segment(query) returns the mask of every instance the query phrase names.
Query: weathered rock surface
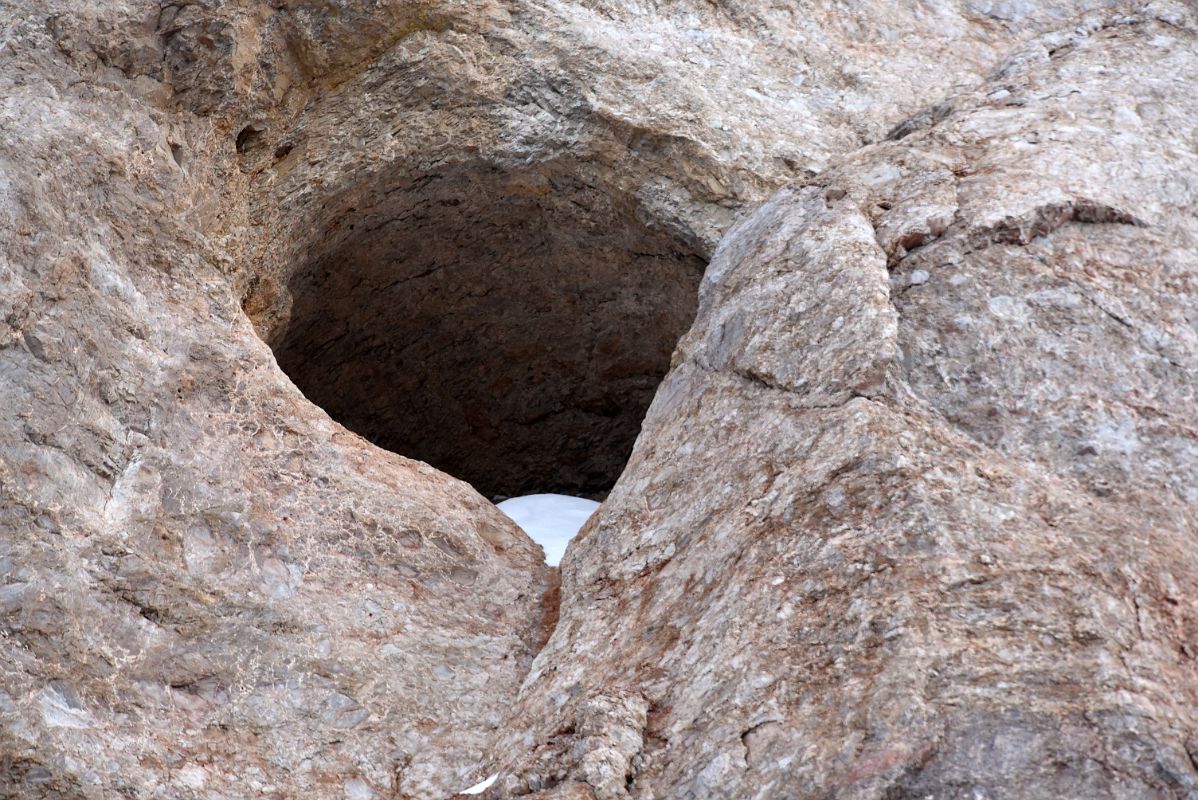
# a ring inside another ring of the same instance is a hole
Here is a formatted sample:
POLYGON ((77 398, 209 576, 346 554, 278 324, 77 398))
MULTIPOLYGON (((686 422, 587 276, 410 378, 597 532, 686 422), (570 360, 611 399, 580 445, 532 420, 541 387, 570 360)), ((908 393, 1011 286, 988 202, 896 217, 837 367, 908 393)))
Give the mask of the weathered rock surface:
POLYGON ((560 622, 527 679, 506 747, 517 751, 493 795, 626 797, 1049 798, 1198 797, 1198 540, 1198 127, 1198 19, 1185 7, 1161 4, 1134 14, 1102 14, 1020 50, 978 88, 957 95, 806 182, 781 192, 728 233, 707 270, 697 322, 680 346, 621 481, 564 559, 560 622), (611 748, 580 728, 592 704, 617 694, 642 698, 647 710, 610 724, 629 744, 603 776, 588 766, 611 748))
MULTIPOLYGON (((261 243, 239 276, 249 314, 299 388, 347 426, 386 447, 446 469, 490 496, 546 491, 601 495, 618 477, 677 340, 693 319, 697 286, 711 251, 737 213, 788 180, 813 174, 834 154, 855 148, 926 104, 924 93, 978 80, 1019 37, 1072 16, 1077 9, 1020 10, 1008 21, 965 5, 935 4, 917 11, 820 7, 808 14, 751 3, 483 3, 400 13, 384 22, 400 41, 377 58, 318 81, 307 104, 292 116, 249 116, 253 137, 242 149, 256 185, 250 214, 261 243)), ((320 40, 296 11, 265 25, 266 40, 320 40)), ((321 67, 302 63, 294 70, 319 75, 321 67)))
POLYGON ((172 105, 171 87, 136 60, 144 43, 156 68, 165 34, 154 29, 158 5, 63 7, 49 18, 39 2, 23 15, 5 7, 0 125, 2 249, 0 304, 0 610, 0 797, 368 797, 373 792, 430 797, 468 785, 539 642, 548 577, 538 549, 468 485, 350 435, 304 398, 278 368, 229 289, 245 239, 245 179, 237 168, 233 130, 172 105))
POLYGON ((504 766, 493 795, 545 792, 554 797, 1186 796, 1196 793, 1195 435, 1196 56, 1193 13, 1180 5, 1128 6, 1077 25, 1076 14, 1108 3, 931 2, 916 6, 715 2, 200 2, 22 0, 0 8, 0 795, 18 797, 443 797, 504 766), (535 546, 470 486, 405 456, 427 459, 492 494, 551 489, 603 494, 621 470, 643 412, 668 368, 630 463, 597 519, 564 561, 561 622, 539 657, 558 591, 535 546), (716 243, 742 213, 785 188, 716 243))

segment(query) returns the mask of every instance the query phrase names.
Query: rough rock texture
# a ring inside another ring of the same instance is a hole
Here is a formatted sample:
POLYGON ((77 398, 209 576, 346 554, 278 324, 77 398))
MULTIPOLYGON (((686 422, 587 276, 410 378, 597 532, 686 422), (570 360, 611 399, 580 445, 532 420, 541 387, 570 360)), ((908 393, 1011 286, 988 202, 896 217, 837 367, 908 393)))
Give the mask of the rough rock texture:
POLYGON ((156 6, 68 9, 48 21, 40 1, 22 16, 5 7, 0 92, 0 414, 0 797, 368 797, 372 791, 429 798, 467 786, 539 642, 548 575, 538 549, 468 485, 349 434, 294 389, 254 331, 230 288, 245 233, 238 192, 246 189, 228 127, 171 107, 170 86, 139 72, 142 46, 161 59, 156 6))
POLYGON ((728 234, 706 271, 698 317, 655 399, 627 471, 564 560, 560 622, 526 682, 503 754, 514 748, 493 796, 884 798, 1158 798, 1198 796, 1198 263, 1198 15, 1164 3, 1133 14, 1101 14, 1017 52, 976 89, 956 94, 807 182, 781 191, 728 234), (627 745, 614 748, 581 727, 593 703, 613 694, 641 697, 648 710, 602 724, 627 745), (620 767, 596 774, 595 758, 620 767))
POLYGON ((0 4, 0 789, 2 797, 443 797, 504 765, 495 793, 585 797, 1185 796, 1195 793, 1195 723, 1196 245, 1195 21, 1185 6, 1126 7, 1079 24, 1074 16, 1102 2, 748 3, 300 0, 201 2, 22 0, 0 4), (556 614, 557 581, 533 544, 467 484, 349 433, 304 394, 356 431, 496 492, 551 488, 603 493, 618 473, 678 335, 690 325, 702 274, 697 318, 656 398, 626 473, 563 567, 561 624, 533 663, 556 614), (793 181, 722 240, 738 216, 793 181))
MULTIPOLYGON (((261 242, 239 277, 249 315, 301 389, 342 423, 387 448, 428 461, 470 482, 487 495, 553 491, 602 495, 618 477, 675 343, 693 318, 697 286, 707 258, 736 212, 792 178, 813 174, 834 154, 882 136, 893 123, 922 106, 930 64, 938 65, 930 84, 945 92, 956 81, 976 82, 1014 40, 1077 11, 1017 9, 1010 21, 979 7, 946 3, 898 12, 868 4, 848 11, 835 4, 805 12, 753 3, 491 3, 407 7, 381 22, 399 42, 376 58, 317 81, 305 106, 288 116, 249 116, 241 154, 256 183, 250 217, 261 242)), ((289 54, 325 34, 295 9, 264 24, 263 39, 289 54)), ((318 59, 293 57, 291 70, 311 76, 327 68, 318 59)))

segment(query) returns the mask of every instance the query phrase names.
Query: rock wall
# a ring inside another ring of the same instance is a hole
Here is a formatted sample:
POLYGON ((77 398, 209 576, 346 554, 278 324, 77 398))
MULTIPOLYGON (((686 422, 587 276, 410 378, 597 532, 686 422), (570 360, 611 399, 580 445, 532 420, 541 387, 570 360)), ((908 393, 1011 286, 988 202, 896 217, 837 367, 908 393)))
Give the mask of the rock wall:
POLYGON ((952 96, 806 182, 780 192, 729 232, 706 270, 697 322, 680 345, 621 482, 564 559, 561 620, 521 691, 521 713, 510 726, 501 796, 924 798, 1191 797, 1198 791, 1198 684, 1196 679, 1198 452, 1193 424, 1198 373, 1198 112, 1198 27, 1193 13, 1175 5, 1135 13, 1095 15, 1073 30, 1043 37, 1009 58, 979 87, 952 96), (594 725, 594 703, 620 703, 621 712, 594 725))
POLYGON ((1188 5, 981 2, 768 4, 734 2, 203 2, 21 0, 0 10, 0 795, 18 797, 444 797, 502 766, 493 796, 634 797, 1185 797, 1198 791, 1195 773, 1195 371, 1196 24, 1188 5), (556 581, 536 546, 462 479, 491 494, 552 487, 603 494, 624 469, 609 498, 563 563, 559 624, 556 581), (667 369, 626 469, 640 416, 667 369))
MULTIPOLYGON (((39 1, 21 15, 5 10, 2 134, 3 321, 0 357, 0 560, 3 636, 0 658, 0 797, 364 797, 375 791, 432 798, 468 786, 542 637, 549 577, 538 549, 471 487, 417 462, 379 449, 340 427, 292 386, 252 327, 232 287, 248 250, 248 176, 239 168, 235 126, 197 100, 203 88, 166 84, 167 73, 138 74, 143 46, 170 67, 171 31, 156 28, 157 4, 45 10, 39 1)), ((208 57, 230 44, 204 25, 195 45, 208 57)), ((236 91, 213 69, 213 91, 236 91)))

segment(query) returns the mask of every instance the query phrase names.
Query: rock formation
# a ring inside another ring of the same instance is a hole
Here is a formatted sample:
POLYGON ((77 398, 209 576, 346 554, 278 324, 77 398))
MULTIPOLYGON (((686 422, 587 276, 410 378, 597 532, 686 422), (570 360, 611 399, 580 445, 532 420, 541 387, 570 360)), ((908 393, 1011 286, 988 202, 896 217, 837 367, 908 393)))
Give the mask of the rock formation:
POLYGON ((608 798, 1198 797, 1198 790, 1198 105, 1198 11, 1186 3, 865 2, 804 7, 753 2, 240 0, 197 2, 18 0, 0 13, 0 796, 23 797, 444 797, 500 770, 489 797, 608 798), (562 561, 561 587, 536 548, 486 496, 547 489, 608 497, 562 561))
POLYGON ((507 796, 579 781, 600 797, 1191 797, 1198 793, 1196 642, 1198 463, 1193 415, 1198 384, 1198 94, 1198 32, 1193 14, 1167 8, 1143 15, 1094 17, 1068 33, 1045 36, 1010 58, 980 87, 953 96, 806 182, 781 191, 727 234, 706 273, 699 314, 652 406, 631 462, 605 506, 564 561, 560 622, 522 690, 522 713, 509 741, 528 755, 508 766, 507 796), (631 733, 614 746, 582 728, 591 703, 615 697, 640 699, 610 727, 631 733))

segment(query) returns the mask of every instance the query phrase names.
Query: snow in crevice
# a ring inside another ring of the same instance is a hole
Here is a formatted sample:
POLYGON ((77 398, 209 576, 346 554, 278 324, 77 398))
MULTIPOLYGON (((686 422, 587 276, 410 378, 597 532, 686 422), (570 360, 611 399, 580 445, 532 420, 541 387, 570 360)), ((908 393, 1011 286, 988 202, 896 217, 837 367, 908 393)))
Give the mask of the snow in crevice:
POLYGON ((491 775, 484 780, 477 784, 461 791, 460 794, 473 795, 480 794, 494 784, 498 776, 498 773, 491 775))
POLYGON ((547 565, 558 566, 567 545, 599 506, 598 502, 584 498, 554 494, 534 494, 505 500, 497 504, 498 508, 526 532, 528 536, 544 548, 547 565))

